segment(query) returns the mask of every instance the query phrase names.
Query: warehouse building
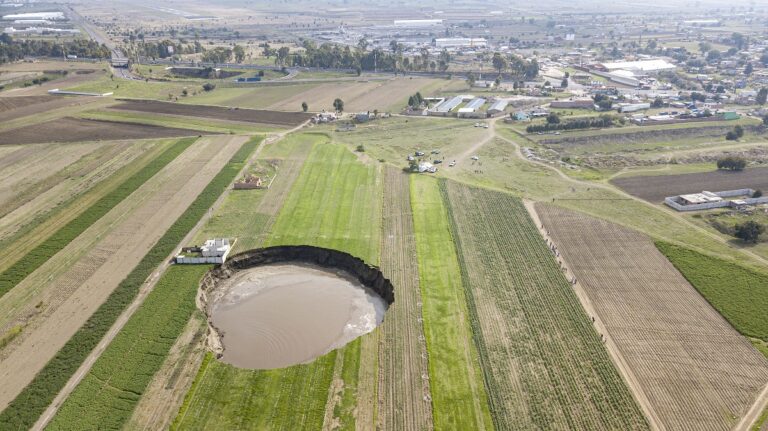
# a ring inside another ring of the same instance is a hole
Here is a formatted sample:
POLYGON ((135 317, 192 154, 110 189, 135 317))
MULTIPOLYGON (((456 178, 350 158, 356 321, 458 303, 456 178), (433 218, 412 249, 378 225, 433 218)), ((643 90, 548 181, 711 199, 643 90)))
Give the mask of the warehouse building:
POLYGON ((501 113, 504 113, 509 103, 508 101, 503 99, 499 99, 492 104, 488 110, 487 109, 488 114, 495 115, 497 115, 501 113))
POLYGON ((440 48, 450 49, 471 48, 485 48, 487 45, 487 40, 483 38, 436 38, 435 41, 435 47, 440 48))
POLYGON ((466 106, 463 107, 458 110, 458 118, 479 118, 487 116, 481 109, 486 102, 486 100, 482 98, 474 98, 468 102, 466 106))

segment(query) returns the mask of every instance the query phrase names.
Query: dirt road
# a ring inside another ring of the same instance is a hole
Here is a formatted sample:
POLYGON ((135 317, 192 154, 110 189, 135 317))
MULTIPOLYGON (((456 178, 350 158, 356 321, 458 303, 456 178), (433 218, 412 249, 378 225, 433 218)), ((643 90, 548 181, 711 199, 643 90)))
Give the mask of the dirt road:
MULTIPOLYGON (((7 347, 13 350, 0 361, 0 409, 4 408, 31 380, 35 375, 78 329, 134 267, 174 221, 181 215, 204 187, 219 171, 239 147, 245 137, 222 136, 201 139, 187 152, 171 163, 160 174, 166 181, 160 184, 145 184, 135 194, 150 196, 145 202, 121 220, 84 255, 59 277, 48 280, 47 286, 36 296, 29 298, 18 316, 23 317, 30 306, 42 303, 45 309, 29 322, 23 333, 23 340, 17 345, 7 347), (65 298, 56 298, 63 292, 69 295, 65 298)), ((21 285, 8 294, 15 293, 21 285)), ((68 252, 66 247, 59 254, 68 252)))

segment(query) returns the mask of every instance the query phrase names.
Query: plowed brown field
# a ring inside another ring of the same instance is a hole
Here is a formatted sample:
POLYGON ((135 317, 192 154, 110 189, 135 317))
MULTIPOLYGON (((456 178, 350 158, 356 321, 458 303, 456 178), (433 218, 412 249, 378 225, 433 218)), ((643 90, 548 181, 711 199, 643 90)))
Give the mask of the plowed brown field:
POLYGON ((637 383, 632 389, 648 400, 653 413, 665 428, 671 430, 730 430, 748 410, 768 380, 768 362, 747 339, 736 332, 698 293, 657 249, 651 239, 644 235, 612 223, 546 204, 537 204, 536 209, 563 259, 573 271, 607 333, 607 342, 614 345, 637 383))

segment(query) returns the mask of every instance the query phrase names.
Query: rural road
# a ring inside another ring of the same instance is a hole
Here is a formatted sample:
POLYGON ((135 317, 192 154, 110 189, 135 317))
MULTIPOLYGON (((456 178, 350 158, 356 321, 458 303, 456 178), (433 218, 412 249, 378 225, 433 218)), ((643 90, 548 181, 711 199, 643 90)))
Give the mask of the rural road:
POLYGON ((455 159, 458 162, 465 161, 470 157, 474 155, 485 145, 493 140, 496 136, 495 129, 496 121, 504 117, 498 117, 491 119, 479 120, 479 122, 489 124, 489 128, 487 130, 485 138, 477 142, 458 155, 455 159))
MULTIPOLYGON (((35 431, 42 431, 53 418, 63 403, 91 369, 101 355, 138 309, 155 286, 160 277, 169 267, 172 256, 168 256, 162 265, 155 270, 145 282, 134 300, 118 318, 98 345, 88 356, 80 367, 56 396, 51 404, 44 412, 31 429, 35 431)), ((250 160, 257 156, 268 143, 273 143, 290 133, 304 126, 300 124, 297 128, 275 134, 263 140, 254 152, 250 160)), ((199 229, 207 222, 209 217, 204 216, 184 238, 182 244, 190 242, 199 229)), ((225 192, 221 194, 217 200, 212 206, 208 214, 220 206, 231 191, 231 187, 228 187, 225 192)), ((247 163, 234 179, 239 178, 248 165, 247 163)), ((248 139, 244 136, 234 136, 229 139, 248 139)))

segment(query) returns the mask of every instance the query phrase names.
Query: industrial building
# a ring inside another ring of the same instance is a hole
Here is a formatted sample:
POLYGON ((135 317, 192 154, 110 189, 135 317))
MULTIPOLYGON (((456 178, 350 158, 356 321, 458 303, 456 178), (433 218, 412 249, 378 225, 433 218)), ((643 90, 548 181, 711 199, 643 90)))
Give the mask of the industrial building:
POLYGON ((394 20, 393 24, 395 27, 408 28, 427 28, 431 27, 442 26, 444 20, 438 19, 409 19, 405 20, 394 20))
POLYGON ((575 99, 573 100, 553 101, 549 104, 551 108, 566 109, 594 109, 595 107, 594 101, 591 99, 575 99))
POLYGON ((468 102, 466 106, 463 107, 458 110, 458 118, 479 118, 484 117, 487 115, 479 109, 486 103, 486 99, 480 98, 474 98, 468 102))
POLYGON ((508 100, 500 99, 498 100, 497 100, 490 106, 488 110, 487 109, 488 114, 495 115, 505 112, 506 109, 509 103, 508 100))
POLYGON ((463 102, 463 96, 455 96, 440 103, 439 103, 429 110, 429 115, 443 116, 447 116, 449 113, 463 102))
POLYGON ((632 72, 635 75, 642 74, 655 73, 666 70, 674 70, 677 66, 662 59, 653 59, 651 60, 629 61, 602 63, 595 65, 596 69, 602 70, 606 72, 614 73, 620 70, 632 72))

